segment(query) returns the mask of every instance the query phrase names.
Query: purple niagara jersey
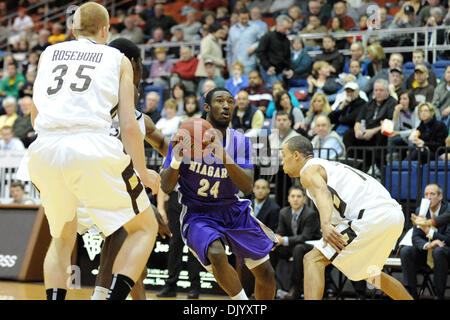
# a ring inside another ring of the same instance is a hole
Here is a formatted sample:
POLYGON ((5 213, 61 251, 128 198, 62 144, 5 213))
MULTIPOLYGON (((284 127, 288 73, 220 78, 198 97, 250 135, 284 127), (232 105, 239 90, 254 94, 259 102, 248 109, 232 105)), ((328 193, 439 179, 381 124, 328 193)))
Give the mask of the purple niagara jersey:
MULTIPOLYGON (((266 256, 272 248, 276 239, 272 231, 253 216, 250 200, 240 200, 237 195, 239 190, 228 175, 227 170, 222 162, 211 154, 203 159, 190 160, 190 163, 181 163, 179 170, 178 186, 179 200, 183 207, 180 219, 182 236, 185 243, 193 251, 204 266, 208 266, 210 263, 207 257, 207 251, 210 244, 217 239, 221 239, 242 262, 247 258, 258 260, 266 256)), ((243 168, 253 169, 252 158, 252 151, 250 139, 234 129, 228 128, 224 145, 224 149, 234 160, 236 164, 243 168)), ((167 156, 163 168, 169 168, 172 158, 172 148, 170 143, 167 156)))

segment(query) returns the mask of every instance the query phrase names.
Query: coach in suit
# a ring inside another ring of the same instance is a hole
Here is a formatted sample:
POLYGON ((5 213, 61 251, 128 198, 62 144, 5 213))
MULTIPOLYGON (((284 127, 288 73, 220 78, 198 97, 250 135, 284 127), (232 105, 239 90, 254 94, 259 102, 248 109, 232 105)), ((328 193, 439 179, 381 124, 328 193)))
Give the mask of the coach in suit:
POLYGON ((254 184, 253 192, 254 194, 254 198, 252 201, 252 205, 254 216, 268 227, 274 232, 277 230, 279 219, 279 214, 280 208, 278 204, 269 198, 270 189, 268 180, 263 179, 258 179, 254 184))
MULTIPOLYGON (((412 237, 413 246, 406 246, 401 249, 400 254, 403 272, 403 281, 406 288, 415 299, 418 299, 417 288, 417 271, 427 265, 433 270, 435 291, 438 299, 444 299, 444 295, 446 287, 447 277, 450 260, 450 224, 446 223, 435 226, 414 226, 412 237)), ((448 205, 443 199, 442 188, 436 184, 428 184, 424 191, 424 197, 430 200, 430 207, 426 214, 426 219, 432 219, 437 216, 443 216, 449 210, 448 205)), ((417 215, 420 209, 416 209, 417 215)))
MULTIPOLYGON (((317 240, 321 238, 319 215, 316 211, 306 205, 305 202, 307 198, 304 189, 298 186, 294 186, 289 189, 288 198, 289 206, 280 210, 278 227, 276 235, 279 241, 275 250, 274 254, 276 262, 281 262, 281 260, 289 260, 292 256, 293 260, 293 268, 291 276, 291 284, 289 292, 284 298, 290 300, 299 299, 303 286, 303 258, 305 254, 311 250, 313 246, 305 242, 309 240, 317 240)), ((284 275, 276 275, 281 277, 284 275)))

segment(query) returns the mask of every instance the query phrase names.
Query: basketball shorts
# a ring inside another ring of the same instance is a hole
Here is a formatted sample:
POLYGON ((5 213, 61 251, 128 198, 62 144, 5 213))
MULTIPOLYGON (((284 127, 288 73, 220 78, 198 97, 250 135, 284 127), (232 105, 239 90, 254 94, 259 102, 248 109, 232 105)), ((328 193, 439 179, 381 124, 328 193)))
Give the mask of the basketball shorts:
POLYGON ((211 264, 207 256, 208 248, 213 241, 220 239, 222 243, 230 248, 231 252, 251 269, 269 259, 268 255, 277 241, 275 235, 272 231, 253 216, 249 200, 241 200, 230 206, 213 208, 188 208, 184 206, 180 217, 181 227, 181 233, 184 241, 200 262, 209 272, 212 272, 211 264))
POLYGON ((373 278, 379 275, 386 261, 389 256, 402 232, 404 224, 404 216, 400 206, 390 205, 364 210, 358 217, 358 219, 344 221, 335 227, 344 237, 348 244, 339 254, 328 244, 324 249, 323 238, 314 245, 319 250, 330 260, 332 264, 348 277, 351 281, 356 281, 373 278))
POLYGON ((48 133, 40 135, 35 142, 30 145, 29 150, 30 161, 28 166, 31 180, 39 191, 42 203, 49 223, 51 235, 59 238, 66 222, 72 221, 76 217, 78 207, 84 207, 89 217, 92 221, 106 237, 129 221, 136 215, 149 207, 150 203, 144 187, 133 167, 130 157, 123 152, 123 145, 118 139, 101 132, 69 132, 65 134, 48 133))

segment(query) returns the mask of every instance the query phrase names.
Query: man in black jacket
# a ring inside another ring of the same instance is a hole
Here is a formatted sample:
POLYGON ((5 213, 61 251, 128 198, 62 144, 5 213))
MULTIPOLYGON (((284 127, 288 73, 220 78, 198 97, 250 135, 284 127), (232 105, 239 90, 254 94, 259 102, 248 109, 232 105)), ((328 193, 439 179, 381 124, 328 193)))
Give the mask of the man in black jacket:
POLYGON ((286 37, 292 27, 292 22, 291 18, 285 15, 281 15, 276 18, 276 30, 266 33, 260 40, 256 54, 260 61, 260 70, 264 83, 271 87, 276 80, 283 81, 283 77, 290 79, 294 73, 291 63, 291 47, 289 39, 286 37))
POLYGON ((322 40, 322 48, 323 52, 316 56, 316 61, 325 61, 329 63, 332 67, 330 75, 334 77, 338 76, 342 71, 345 65, 345 58, 343 54, 339 52, 336 46, 336 41, 332 35, 325 35, 322 40))
MULTIPOLYGON (((289 300, 299 299, 303 286, 303 258, 314 246, 305 242, 309 240, 317 240, 321 238, 319 216, 317 212, 305 204, 307 197, 304 189, 298 186, 294 186, 289 189, 288 198, 289 206, 281 209, 279 216, 279 221, 276 235, 278 239, 278 243, 273 255, 274 261, 289 260, 292 256, 293 260, 293 265, 291 277, 291 284, 289 293, 283 298, 289 300)), ((277 278, 283 278, 283 274, 276 274, 277 278)))
MULTIPOLYGON (((438 299, 444 299, 444 295, 446 287, 449 263, 450 263, 450 249, 449 245, 450 239, 450 224, 446 223, 436 227, 428 226, 414 226, 412 237, 413 246, 406 246, 401 249, 400 254, 403 273, 403 283, 414 299, 418 299, 417 288, 417 271, 421 268, 425 268, 427 264, 433 270, 434 276, 434 283, 436 294, 438 299)), ((426 214, 427 219, 443 216, 448 209, 448 204, 443 199, 442 188, 436 184, 428 184, 424 191, 424 197, 430 200, 430 207, 426 214)), ((420 208, 416 208, 417 215, 420 208)))

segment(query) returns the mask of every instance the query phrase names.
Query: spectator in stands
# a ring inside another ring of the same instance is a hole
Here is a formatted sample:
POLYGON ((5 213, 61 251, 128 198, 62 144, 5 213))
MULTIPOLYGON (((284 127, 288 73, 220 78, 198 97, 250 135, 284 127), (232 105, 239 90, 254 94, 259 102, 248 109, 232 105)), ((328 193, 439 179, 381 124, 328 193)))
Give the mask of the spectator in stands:
POLYGON ((146 3, 145 8, 143 11, 144 16, 146 20, 146 21, 152 19, 150 18, 154 17, 154 10, 155 0, 146 0, 146 3))
POLYGON ((254 106, 249 103, 248 94, 245 90, 238 91, 236 102, 236 106, 233 113, 231 123, 233 129, 240 129, 246 132, 251 129, 261 129, 264 124, 264 115, 261 110, 254 106))
MULTIPOLYGON (((388 146, 409 146, 408 139, 411 134, 412 130, 417 129, 420 123, 417 106, 414 95, 411 90, 403 90, 398 93, 398 103, 395 107, 393 115, 394 129, 392 135, 388 137, 388 146)), ((404 159, 405 153, 393 150, 392 159, 395 160, 404 159)), ((390 159, 391 155, 388 155, 388 159, 390 159)))
POLYGON ((253 191, 254 198, 252 200, 253 216, 263 223, 273 231, 275 232, 277 230, 279 219, 279 212, 280 208, 278 204, 270 198, 270 186, 268 181, 264 179, 257 179, 254 184, 253 191))
POLYGON ((320 115, 324 115, 327 116, 331 112, 331 108, 328 102, 326 95, 322 93, 316 92, 312 98, 310 102, 310 107, 307 113, 306 112, 306 117, 304 121, 305 129, 307 132, 308 136, 312 137, 315 133, 314 128, 316 118, 320 115))
POLYGON ((167 53, 165 47, 158 47, 154 50, 157 61, 152 63, 150 71, 149 79, 148 79, 151 84, 157 86, 162 86, 168 89, 170 73, 173 67, 173 63, 167 59, 167 53))
POLYGON ((311 70, 312 64, 312 60, 308 53, 306 49, 302 37, 297 36, 292 40, 291 57, 291 63, 294 73, 292 79, 306 79, 308 75, 311 70))
MULTIPOLYGON (((370 60, 366 57, 365 57, 363 44, 359 41, 358 41, 351 43, 350 50, 350 56, 346 61, 344 67, 343 72, 348 73, 350 73, 350 61, 355 60, 359 62, 360 66, 360 71, 363 76, 369 75, 367 69, 370 62, 370 60)), ((362 88, 361 84, 360 87, 362 88)), ((355 76, 357 76, 356 73, 355 76)))
POLYGON ((0 150, 24 150, 25 148, 21 140, 14 136, 13 130, 11 126, 2 126, 0 130, 1 131, 0 140, 0 150))
POLYGON ((216 17, 215 12, 211 11, 204 11, 201 18, 202 27, 208 29, 209 27, 210 26, 216 24, 216 17))
POLYGON ((230 78, 226 80, 225 84, 225 88, 231 93, 233 97, 237 97, 236 96, 239 91, 248 87, 248 76, 244 74, 244 66, 240 61, 236 61, 232 64, 231 69, 231 74, 230 78))
POLYGON ((278 1, 273 1, 272 4, 267 12, 275 16, 280 15, 278 14, 283 14, 287 11, 290 6, 294 5, 295 0, 282 0, 278 1))
POLYGON ((200 47, 200 51, 199 55, 200 59, 195 74, 198 77, 207 77, 204 62, 208 59, 212 60, 217 68, 216 69, 216 75, 222 75, 222 68, 226 66, 220 41, 225 37, 223 25, 216 23, 208 27, 209 34, 201 40, 200 47))
POLYGON ((197 95, 199 99, 202 94, 202 88, 205 81, 209 79, 214 81, 216 85, 216 87, 223 87, 225 86, 225 82, 224 78, 220 75, 217 75, 216 69, 216 65, 212 59, 207 58, 204 61, 206 76, 205 78, 201 79, 198 85, 197 94, 197 95))
MULTIPOLYGON (((321 237, 319 216, 318 213, 306 204, 307 197, 304 189, 298 186, 292 186, 288 192, 288 198, 289 206, 281 209, 279 215, 279 221, 276 234, 278 242, 271 258, 278 264, 281 260, 288 261, 292 256, 293 262, 289 293, 283 298, 287 300, 295 300, 300 298, 303 286, 303 258, 314 246, 305 242, 311 240, 317 240, 321 237)), ((277 277, 285 278, 286 274, 278 274, 277 277)))
POLYGON ((403 78, 403 72, 402 68, 397 67, 392 69, 391 69, 389 73, 389 91, 391 96, 398 101, 398 96, 399 92, 405 89, 403 78))
POLYGON ((286 91, 282 91, 274 97, 275 103, 275 107, 276 111, 274 113, 272 117, 272 121, 271 126, 272 128, 276 127, 276 116, 278 112, 282 110, 288 113, 288 114, 291 119, 291 125, 294 130, 301 130, 306 134, 304 131, 306 129, 305 122, 305 118, 300 108, 295 108, 292 103, 289 93, 286 91))
POLYGON ((190 118, 199 118, 203 115, 200 109, 200 105, 196 96, 191 94, 186 96, 184 102, 184 113, 181 117, 181 122, 190 118))
POLYGON ((22 73, 17 72, 17 63, 9 63, 6 68, 7 72, 7 76, 1 81, 0 86, 0 96, 4 97, 7 96, 11 96, 15 98, 19 98, 19 91, 26 81, 26 80, 22 73))
POLYGON ((328 63, 332 68, 329 70, 334 77, 341 73, 344 67, 345 63, 345 59, 342 53, 340 53, 336 47, 336 42, 335 38, 331 35, 327 35, 322 38, 322 45, 323 53, 316 56, 316 61, 324 61, 328 63))
MULTIPOLYGON (((392 119, 395 106, 397 105, 397 101, 389 95, 389 86, 387 81, 383 79, 377 79, 374 85, 373 92, 374 92, 373 97, 361 110, 356 119, 353 130, 347 130, 342 138, 347 149, 351 146, 387 146, 387 137, 381 134, 381 122, 386 119, 392 119)), ((378 170, 375 166, 375 172, 378 173, 380 167, 381 159, 379 152, 375 152, 375 159, 378 170)), ((366 158, 366 169, 369 168, 372 163, 372 158, 370 152, 366 158)))
POLYGON ((51 30, 51 34, 48 38, 48 42, 51 44, 53 44, 65 41, 67 38, 66 34, 63 33, 64 29, 63 25, 57 22, 53 24, 51 30))
POLYGON ((190 91, 194 92, 195 86, 193 81, 195 78, 195 72, 197 68, 198 63, 198 59, 192 56, 191 48, 184 46, 180 48, 180 59, 174 66, 171 71, 172 73, 170 81, 171 87, 177 82, 182 81, 188 87, 190 91))
POLYGON ((316 117, 314 121, 315 122, 314 129, 314 137, 311 142, 314 148, 314 156, 317 158, 321 158, 325 159, 336 160, 340 157, 345 157, 345 146, 341 138, 336 131, 332 130, 330 120, 328 116, 321 114, 316 117), (319 150, 323 148, 325 150, 319 150))
MULTIPOLYGON (((431 68, 430 64, 426 61, 425 60, 425 54, 424 50, 419 48, 414 50, 412 56, 412 61, 414 65, 414 66, 422 64, 426 65, 428 69, 428 82, 435 87, 437 86, 437 81, 435 73, 431 68)), ((415 74, 414 72, 407 78, 406 83, 406 88, 409 89, 415 88, 419 85, 415 79, 415 74)))
MULTIPOLYGON (((172 35, 170 39, 171 42, 176 42, 180 43, 181 42, 185 42, 183 30, 183 28, 178 25, 175 26, 171 28, 171 33, 172 35)), ((179 48, 176 48, 176 50, 172 50, 176 52, 174 52, 174 56, 175 58, 179 58, 179 48)))
MULTIPOLYGON (((177 115, 180 116, 184 113, 184 103, 185 95, 186 97, 188 91, 191 93, 193 93, 186 89, 182 82, 178 82, 172 87, 171 92, 171 99, 175 100, 177 103, 178 108, 177 111, 177 115)), ((163 117, 165 116, 165 112, 163 109, 162 115, 163 117)))
POLYGON ((435 8, 439 9, 443 13, 447 11, 444 6, 441 5, 441 1, 439 0, 428 0, 426 1, 428 4, 422 7, 418 13, 418 18, 422 26, 423 25, 427 25, 427 23, 429 19, 433 15, 431 13, 433 8, 435 8))
POLYGON ((162 134, 166 137, 171 138, 174 133, 176 132, 181 121, 181 117, 177 115, 178 105, 177 101, 174 99, 169 99, 164 102, 165 115, 161 117, 155 125, 157 129, 161 130, 162 134))
POLYGON ((250 9, 250 16, 251 22, 257 25, 260 29, 263 34, 267 33, 268 31, 268 27, 267 23, 261 20, 261 11, 259 7, 257 6, 255 6, 250 9))
POLYGON ((260 15, 269 13, 269 10, 271 6, 273 1, 271 0, 261 0, 257 1, 252 1, 248 4, 248 8, 251 10, 254 10, 252 9, 257 8, 260 15))
POLYGON ((18 116, 17 113, 17 103, 16 98, 9 96, 3 100, 2 104, 5 111, 5 114, 0 116, 0 129, 6 126, 12 127, 18 116))
POLYGON ((265 114, 270 101, 272 100, 271 90, 263 83, 260 73, 256 70, 254 70, 249 73, 248 78, 249 87, 243 89, 249 93, 249 100, 252 105, 258 108, 265 114))
POLYGON ((287 36, 292 25, 291 19, 285 15, 279 15, 276 19, 275 31, 271 31, 265 34, 260 40, 256 53, 260 61, 260 70, 263 80, 268 86, 272 86, 275 81, 278 80, 283 81, 283 78, 291 79, 294 73, 291 63, 291 45, 287 36))
POLYGON ((125 28, 120 33, 120 37, 126 38, 136 44, 142 44, 144 41, 144 35, 142 29, 137 26, 136 23, 136 19, 130 16, 129 16, 124 20, 125 28))
POLYGON ((308 23, 312 22, 309 20, 311 16, 316 16, 320 20, 320 24, 324 26, 326 25, 330 17, 331 12, 328 12, 319 0, 313 0, 308 2, 308 10, 307 19, 308 23))
POLYGON ((171 28, 171 32, 172 34, 175 27, 181 28, 183 32, 183 39, 188 42, 193 41, 200 40, 199 32, 201 27, 201 22, 197 21, 196 16, 197 10, 194 8, 188 6, 184 6, 181 11, 181 15, 186 17, 186 21, 171 28))
MULTIPOLYGON (((325 33, 327 32, 327 28, 323 25, 322 25, 318 16, 316 15, 310 15, 308 20, 308 24, 301 30, 300 34, 319 33, 325 33)), ((321 42, 319 37, 318 39, 308 39, 304 41, 307 46, 317 48, 321 46, 321 42)), ((314 2, 313 0, 309 3, 314 2)))
POLYGON ((439 85, 435 88, 432 104, 437 110, 441 116, 443 120, 447 118, 448 120, 450 113, 450 63, 445 70, 444 79, 440 81, 439 85))
POLYGON ((349 74, 354 76, 356 78, 352 81, 356 81, 358 84, 359 88, 365 88, 367 85, 369 81, 368 76, 367 77, 362 75, 361 68, 361 63, 359 60, 355 60, 351 59, 349 63, 349 74))
POLYGON ((39 56, 38 52, 32 51, 28 54, 27 62, 23 64, 22 65, 22 71, 25 75, 30 71, 37 71, 38 62, 39 60, 39 56))
POLYGON ((17 181, 15 181, 11 183, 10 190, 10 195, 13 200, 11 204, 34 205, 39 204, 39 201, 36 200, 25 194, 24 186, 21 182, 17 181))
POLYGON ((39 53, 39 54, 45 50, 50 44, 48 40, 50 33, 47 29, 43 29, 39 30, 38 38, 38 42, 32 47, 32 51, 35 51, 39 53))
MULTIPOLYGON (((450 152, 447 151, 440 155, 440 160, 445 161, 450 161, 450 152)), ((447 137, 445 141, 445 145, 448 151, 449 148, 450 150, 450 130, 449 128, 449 132, 447 137)))
POLYGON ((8 42, 11 44, 19 42, 21 38, 27 38, 29 37, 31 32, 34 25, 34 23, 32 19, 29 15, 26 14, 26 9, 22 7, 21 6, 18 10, 18 14, 16 18, 15 18, 12 26, 11 31, 13 31, 13 35, 8 38, 8 42))
POLYGON ((271 118, 272 118, 273 114, 275 111, 275 106, 274 99, 277 94, 283 91, 289 91, 288 92, 290 96, 292 103, 295 108, 299 108, 299 102, 292 91, 287 90, 285 83, 281 81, 277 81, 273 84, 272 89, 272 99, 269 103, 268 107, 266 111, 266 117, 271 118))
MULTIPOLYGON (((352 74, 343 74, 343 87, 337 92, 336 97, 336 98, 331 106, 331 110, 336 110, 341 103, 347 98, 346 94, 345 85, 349 82, 356 82, 358 85, 357 89, 359 93, 359 97, 365 101, 368 101, 368 98, 364 91, 358 89, 360 88, 360 87, 357 81, 357 78, 352 74)), ((355 65, 359 64, 356 60, 354 63, 355 65)), ((342 74, 341 77, 342 79, 342 74)))
POLYGON ((36 134, 32 126, 31 121, 31 110, 33 106, 33 101, 31 96, 25 96, 19 100, 20 109, 23 114, 18 116, 13 125, 14 136, 20 139, 27 149, 32 141, 36 138, 36 134))
POLYGON ((199 101, 201 109, 202 111, 203 109, 202 118, 205 119, 206 119, 206 111, 204 111, 204 107, 205 99, 207 92, 213 89, 214 88, 216 88, 216 85, 214 81, 209 79, 205 81, 203 85, 202 90, 203 93, 199 101))
POLYGON ((172 16, 168 16, 164 14, 164 5, 161 3, 157 3, 154 7, 154 16, 146 21, 147 23, 144 33, 147 35, 149 35, 153 34, 153 31, 158 27, 162 28, 164 32, 164 34, 169 34, 172 27, 177 24, 177 23, 172 16))
MULTIPOLYGON (((162 28, 160 27, 156 27, 153 31, 152 38, 147 41, 147 44, 152 44, 154 45, 168 43, 168 42, 165 38, 165 34, 162 28)), ((170 47, 167 54, 175 56, 179 53, 177 48, 175 47, 170 47)), ((155 52, 156 47, 152 47, 149 52, 151 56, 155 56, 154 50, 155 52)))
MULTIPOLYGON (((450 240, 450 226, 448 223, 439 227, 417 226, 413 226, 412 241, 413 246, 404 246, 400 252, 403 274, 403 284, 415 300, 419 298, 417 291, 417 272, 428 265, 433 270, 434 278, 434 285, 438 299, 445 299, 444 295, 446 287, 448 271, 450 252, 449 242, 450 240)), ((426 214, 427 219, 438 217, 444 214, 448 208, 448 204, 444 199, 441 186, 437 184, 428 184, 425 188, 423 197, 430 200, 430 207, 426 214)), ((416 216, 419 212, 419 208, 416 208, 416 216)))
POLYGON ((335 16, 330 19, 331 23, 329 28, 327 28, 327 32, 331 34, 332 32, 336 43, 336 48, 340 50, 345 49, 348 44, 348 42, 346 38, 345 37, 341 37, 336 34, 340 33, 344 33, 346 32, 342 27, 342 22, 340 18, 335 16))
POLYGON ((33 70, 35 71, 28 71, 26 74, 26 81, 23 86, 19 89, 19 97, 21 98, 27 96, 32 97, 33 95, 33 90, 34 84, 36 77, 37 71, 33 70))
POLYGON ((408 0, 410 1, 406 1, 402 4, 402 8, 396 13, 394 17, 393 22, 397 22, 397 21, 401 20, 405 21, 407 18, 405 12, 405 8, 408 6, 412 6, 414 15, 417 15, 421 7, 422 7, 421 0, 408 0))
POLYGON ((269 142, 271 150, 271 155, 278 156, 281 160, 281 152, 283 144, 292 137, 300 135, 297 131, 292 128, 293 120, 290 114, 284 110, 280 110, 275 112, 272 119, 272 123, 274 123, 273 129, 274 128, 278 130, 272 130, 269 136, 269 142))
MULTIPOLYGON (((437 27, 443 25, 444 13, 445 11, 442 10, 441 7, 435 7, 430 9, 430 16, 427 21, 426 20, 425 26, 430 27, 437 27)), ((441 29, 436 31, 436 44, 442 44, 447 43, 445 38, 446 36, 446 31, 445 29, 441 29)))
POLYGON ((302 13, 300 7, 297 5, 292 5, 288 10, 288 16, 291 18, 292 22, 292 28, 290 32, 290 34, 296 35, 304 28, 306 24, 303 18, 302 17, 302 13))
POLYGON ((379 72, 375 75, 371 77, 366 86, 366 87, 362 89, 367 93, 368 96, 371 96, 374 84, 378 79, 383 79, 387 81, 389 81, 390 70, 392 70, 396 68, 398 68, 402 69, 403 61, 403 56, 399 53, 392 53, 389 58, 389 60, 387 64, 387 67, 383 67, 380 72, 379 72))
POLYGON ((152 119, 153 123, 157 123, 161 117, 161 114, 158 108, 160 100, 160 97, 158 93, 154 91, 149 91, 146 96, 145 99, 145 103, 142 112, 149 116, 152 119))
POLYGON ((420 64, 415 66, 414 71, 414 76, 416 83, 417 81, 418 86, 412 89, 414 95, 417 103, 424 102, 430 102, 433 100, 434 90, 434 86, 428 83, 428 69, 424 64, 420 64))
POLYGON ((379 7, 378 10, 378 16, 380 25, 380 29, 387 29, 391 23, 391 21, 387 19, 388 15, 388 13, 386 7, 379 7))
MULTIPOLYGON (((329 115, 330 120, 334 125, 334 130, 344 137, 346 131, 348 130, 352 131, 346 134, 353 134, 353 131, 354 126, 357 118, 362 109, 366 106, 367 101, 363 99, 360 95, 361 92, 357 83, 349 81, 344 86, 344 90, 345 96, 333 111, 329 115)), ((335 101, 338 102, 338 96, 335 101)))
POLYGON ((444 150, 440 150, 438 155, 436 153, 439 147, 445 146, 445 140, 448 135, 448 129, 444 123, 436 119, 434 106, 430 103, 426 102, 421 102, 418 107, 418 113, 420 121, 421 121, 417 129, 420 133, 420 135, 412 140, 413 145, 414 145, 420 149, 414 149, 411 153, 411 160, 418 160, 420 156, 421 162, 433 161, 437 155, 438 156, 444 152, 444 150), (422 147, 427 147, 427 149, 422 149, 422 147))
POLYGON ((370 44, 367 48, 367 56, 370 61, 367 67, 367 72, 368 76, 373 77, 379 73, 383 69, 387 67, 387 65, 386 56, 382 46, 378 43, 370 44))
POLYGON ((247 75, 251 71, 257 68, 257 59, 255 52, 258 46, 259 39, 262 37, 263 33, 259 27, 256 24, 249 22, 249 13, 246 9, 242 9, 238 11, 239 17, 239 22, 231 27, 228 35, 226 48, 227 54, 227 64, 230 71, 233 63, 237 61, 241 62, 244 66, 244 74, 247 75))
POLYGON ((336 78, 331 76, 331 72, 332 66, 328 62, 324 61, 316 61, 313 65, 312 71, 312 75, 308 76, 307 80, 308 84, 308 95, 312 97, 316 92, 321 92, 327 95, 332 95, 336 93, 339 89, 339 85, 336 78))
MULTIPOLYGON (((221 24, 226 23, 226 24, 229 23, 229 13, 227 8, 223 6, 221 6, 216 8, 216 21, 221 24)), ((244 9, 243 7, 242 9, 244 9)))
POLYGON ((21 38, 18 42, 14 43, 11 48, 11 52, 14 58, 18 63, 20 65, 21 65, 26 61, 29 51, 29 47, 28 42, 26 38, 21 38))
MULTIPOLYGON (((351 17, 347 15, 347 7, 345 1, 338 1, 336 2, 335 2, 333 7, 335 14, 335 16, 341 19, 342 23, 342 27, 345 31, 349 31, 351 29, 356 26, 355 23, 351 17)), ((330 18, 327 23, 326 25, 327 29, 330 29, 332 21, 332 18, 330 18)))

